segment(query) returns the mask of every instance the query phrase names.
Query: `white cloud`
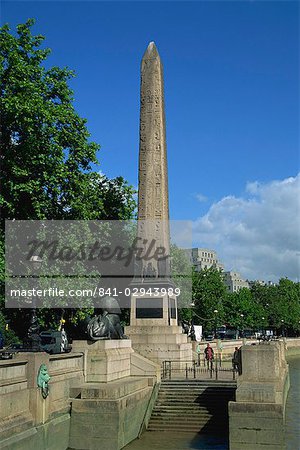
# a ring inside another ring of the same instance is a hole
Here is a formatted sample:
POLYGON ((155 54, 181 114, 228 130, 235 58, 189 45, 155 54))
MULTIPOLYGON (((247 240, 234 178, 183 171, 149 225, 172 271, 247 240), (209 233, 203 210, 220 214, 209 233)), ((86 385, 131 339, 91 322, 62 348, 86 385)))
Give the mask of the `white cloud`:
POLYGON ((298 176, 280 180, 276 180, 265 184, 255 181, 246 184, 246 193, 244 197, 227 196, 212 205, 207 213, 193 223, 193 241, 195 246, 212 248, 217 251, 220 261, 225 264, 225 270, 236 269, 246 278, 277 281, 281 277, 287 277, 294 280, 299 279, 300 259, 300 173, 298 176))
POLYGON ((204 195, 200 193, 196 193, 198 194, 195 194, 195 198, 200 202, 203 203, 201 202, 205 202, 207 201, 207 197, 204 195))

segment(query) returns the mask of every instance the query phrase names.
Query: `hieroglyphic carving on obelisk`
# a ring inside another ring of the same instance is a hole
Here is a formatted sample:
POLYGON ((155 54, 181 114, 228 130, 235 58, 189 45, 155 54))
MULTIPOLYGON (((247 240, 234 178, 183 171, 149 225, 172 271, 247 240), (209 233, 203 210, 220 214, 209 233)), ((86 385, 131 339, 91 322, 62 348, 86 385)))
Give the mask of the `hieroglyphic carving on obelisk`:
MULTIPOLYGON (((140 114, 140 135, 139 158, 139 177, 138 204, 139 236, 146 238, 150 242, 153 238, 156 243, 156 247, 164 247, 168 255, 169 253, 170 244, 169 221, 168 188, 167 158, 166 145, 166 132, 164 104, 163 79, 163 70, 161 60, 154 42, 150 42, 141 62, 140 114)), ((161 272, 157 266, 154 261, 154 267, 157 272, 161 272)))

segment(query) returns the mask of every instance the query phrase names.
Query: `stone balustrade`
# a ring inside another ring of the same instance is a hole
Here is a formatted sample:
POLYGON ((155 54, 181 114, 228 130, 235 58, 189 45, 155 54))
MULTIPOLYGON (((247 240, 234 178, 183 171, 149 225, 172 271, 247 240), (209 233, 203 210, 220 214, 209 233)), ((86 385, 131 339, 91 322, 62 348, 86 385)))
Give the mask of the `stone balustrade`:
POLYGON ((230 450, 264 450, 268 448, 275 450, 285 450, 284 426, 285 406, 289 385, 289 372, 285 357, 286 349, 285 343, 281 340, 262 344, 242 347, 242 374, 238 379, 235 402, 229 402, 229 430, 230 450))

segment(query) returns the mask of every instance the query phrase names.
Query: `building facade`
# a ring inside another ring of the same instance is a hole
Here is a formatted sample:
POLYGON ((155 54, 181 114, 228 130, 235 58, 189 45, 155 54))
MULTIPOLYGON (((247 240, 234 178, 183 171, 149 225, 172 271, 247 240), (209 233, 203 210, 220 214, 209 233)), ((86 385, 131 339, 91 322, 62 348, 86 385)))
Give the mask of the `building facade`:
POLYGON ((223 272, 224 280, 225 285, 226 285, 229 292, 237 292, 241 289, 244 288, 248 288, 249 290, 249 282, 242 279, 241 275, 238 272, 234 271, 225 271, 227 272, 223 272))
POLYGON ((200 271, 204 269, 208 269, 214 267, 222 271, 224 270, 224 267, 218 260, 216 252, 213 250, 205 248, 193 248, 188 250, 187 248, 186 253, 190 261, 193 265, 196 271, 200 271))

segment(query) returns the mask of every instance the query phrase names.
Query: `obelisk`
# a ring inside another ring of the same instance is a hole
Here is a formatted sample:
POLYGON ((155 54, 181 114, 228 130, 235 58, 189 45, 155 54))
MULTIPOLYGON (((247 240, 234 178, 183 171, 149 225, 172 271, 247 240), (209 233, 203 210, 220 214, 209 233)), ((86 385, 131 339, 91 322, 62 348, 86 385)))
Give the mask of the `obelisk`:
POLYGON ((166 133, 164 102, 163 73, 161 60, 154 42, 150 42, 141 62, 140 111, 139 173, 138 212, 138 228, 137 233, 140 240, 147 243, 154 242, 154 249, 162 248, 167 258, 161 259, 142 260, 132 285, 135 290, 131 297, 130 327, 126 327, 125 333, 130 337, 134 349, 144 356, 159 362, 172 359, 188 361, 192 359, 191 344, 187 342, 187 337, 178 325, 177 310, 177 298, 170 277, 170 245, 167 166, 166 133))
MULTIPOLYGON (((155 248, 160 247, 164 249, 166 254, 169 255, 170 249, 169 216, 168 193, 168 183, 165 116, 164 103, 163 72, 161 60, 154 42, 150 42, 141 62, 140 110, 140 133, 139 156, 139 178, 138 201, 138 214, 139 228, 138 235, 150 242, 154 240, 155 248)), ((151 263, 158 276, 167 275, 161 273, 156 261, 152 260, 151 263)), ((169 273, 169 259, 163 271, 169 273)))

